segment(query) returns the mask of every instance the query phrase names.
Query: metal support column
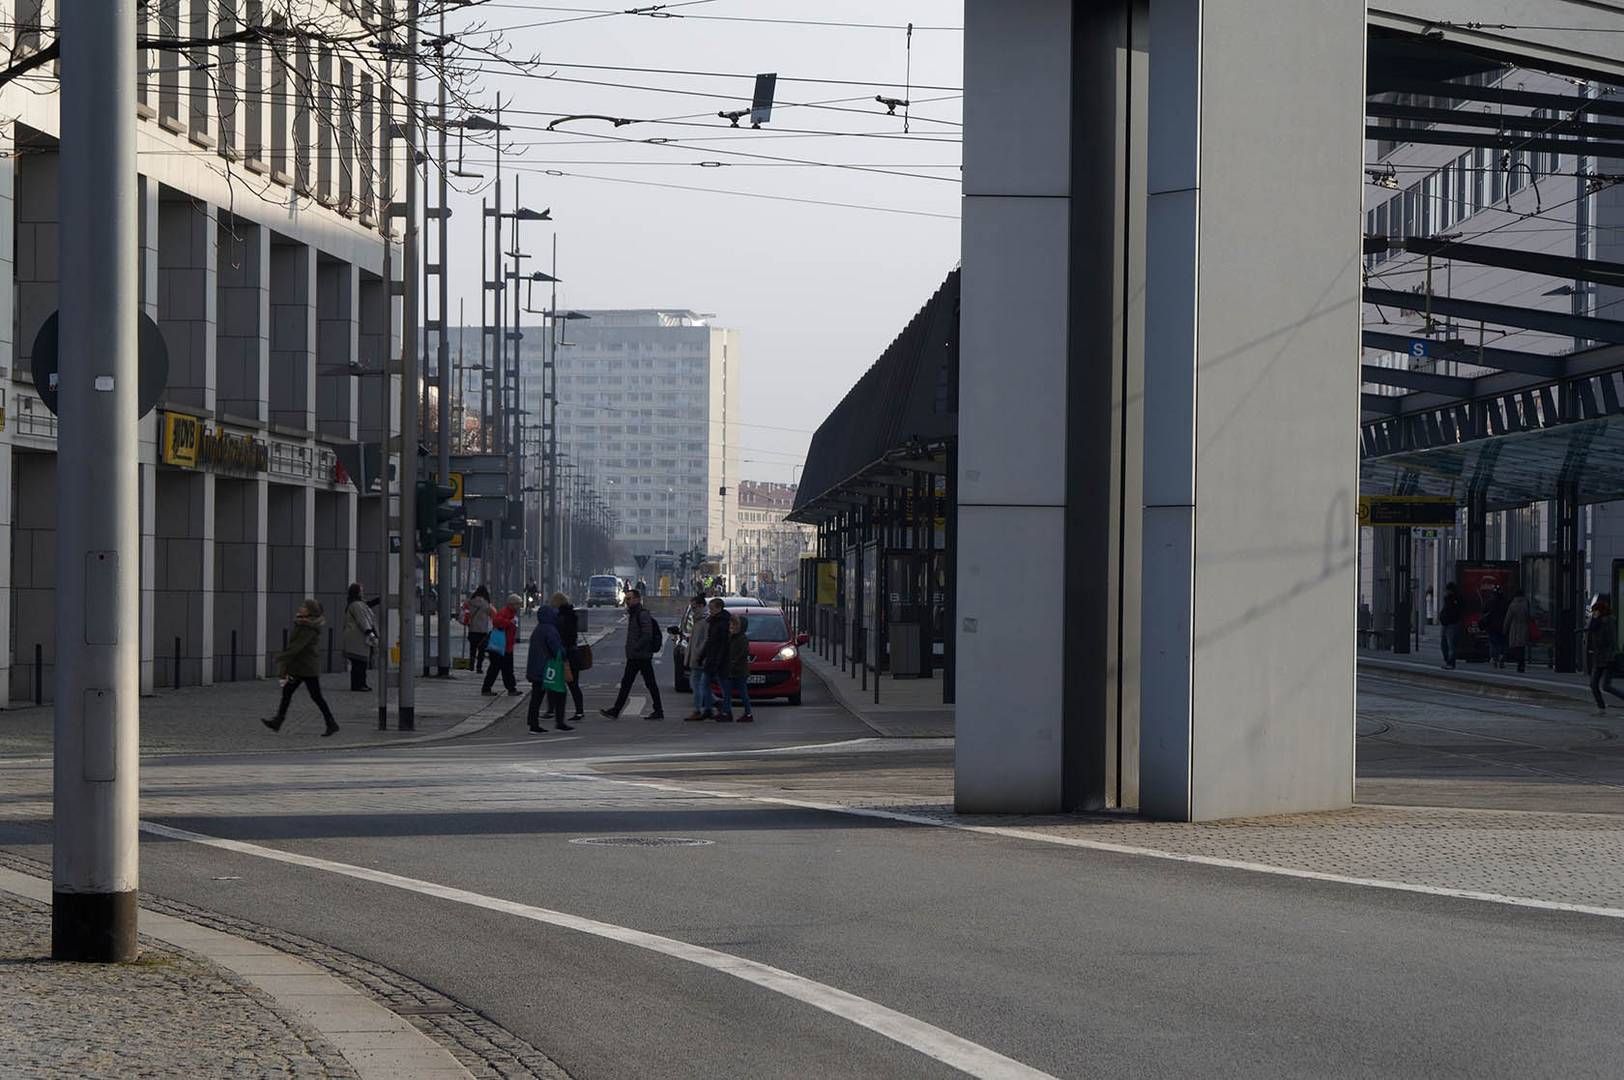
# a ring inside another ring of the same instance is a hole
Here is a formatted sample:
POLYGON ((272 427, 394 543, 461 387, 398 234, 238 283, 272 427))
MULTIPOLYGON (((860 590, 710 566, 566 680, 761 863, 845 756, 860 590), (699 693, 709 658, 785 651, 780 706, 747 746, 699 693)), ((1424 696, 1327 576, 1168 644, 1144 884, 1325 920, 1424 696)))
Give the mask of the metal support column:
POLYGON ((52 955, 58 961, 125 962, 137 955, 139 614, 138 335, 140 323, 138 209, 135 116, 136 0, 63 0, 59 9, 61 142, 59 259, 61 274, 58 478, 52 955))
MULTIPOLYGON (((442 486, 450 483, 452 387, 448 325, 449 293, 448 287, 449 235, 448 76, 444 66, 445 12, 442 7, 439 18, 439 35, 436 53, 440 68, 438 76, 439 137, 438 141, 437 258, 434 269, 437 280, 437 405, 438 455, 435 481, 442 486)), ((447 544, 440 544, 434 554, 437 586, 437 652, 436 674, 443 679, 451 675, 452 575, 449 570, 454 550, 447 544)))
POLYGON ((1413 606, 1414 592, 1412 576, 1413 550, 1412 530, 1407 527, 1393 529, 1392 604, 1393 632, 1392 649, 1395 654, 1407 654, 1411 652, 1411 638, 1413 631, 1413 606))
POLYGON ((418 476, 420 311, 421 266, 419 236, 418 137, 418 67, 417 63, 419 0, 409 0, 407 33, 408 84, 405 114, 406 150, 406 212, 405 216, 400 407, 401 424, 399 482, 400 547, 399 584, 400 628, 400 678, 397 728, 403 731, 415 730, 415 700, 416 644, 413 632, 416 612, 416 483, 418 476))
POLYGON ((1486 492, 1475 489, 1468 493, 1466 508, 1467 560, 1484 560, 1487 556, 1487 521, 1486 492))
POLYGON ((1584 553, 1581 546, 1580 507, 1576 482, 1564 480, 1558 483, 1557 497, 1553 504, 1554 516, 1553 526, 1556 554, 1554 581, 1555 607, 1553 613, 1555 670, 1561 674, 1580 670, 1580 629, 1583 621, 1584 607, 1581 591, 1584 553))

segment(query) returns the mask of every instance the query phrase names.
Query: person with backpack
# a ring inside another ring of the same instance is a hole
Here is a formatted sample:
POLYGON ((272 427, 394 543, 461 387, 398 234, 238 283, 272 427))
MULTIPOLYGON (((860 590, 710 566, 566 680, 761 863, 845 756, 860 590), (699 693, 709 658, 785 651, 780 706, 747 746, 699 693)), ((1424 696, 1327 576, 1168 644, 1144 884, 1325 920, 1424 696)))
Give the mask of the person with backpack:
POLYGON ((617 697, 612 707, 600 710, 602 715, 610 719, 618 718, 628 699, 633 682, 640 674, 649 693, 653 710, 645 719, 652 720, 664 720, 663 709, 657 680, 653 668, 653 659, 662 648, 664 635, 654 617, 642 603, 642 592, 634 589, 626 595, 627 617, 626 660, 617 697))
POLYGON ((565 690, 568 680, 568 665, 563 640, 558 631, 558 612, 550 605, 539 605, 536 626, 531 639, 527 659, 527 679, 531 685, 531 694, 528 706, 528 728, 531 733, 541 733, 547 729, 541 724, 541 700, 545 693, 547 700, 547 717, 556 717, 558 731, 574 730, 563 718, 565 690))
POLYGON ((499 674, 509 694, 515 696, 519 694, 514 674, 514 648, 518 644, 517 623, 518 612, 523 603, 522 597, 512 593, 506 599, 506 603, 491 616, 492 629, 486 647, 489 664, 482 688, 482 695, 495 696, 493 686, 499 674))
POLYGON ((305 686, 325 721, 324 738, 334 734, 340 729, 323 695, 319 682, 321 663, 318 652, 321 630, 325 623, 322 606, 315 598, 307 598, 299 605, 295 618, 295 626, 285 650, 275 658, 281 677, 281 698, 274 719, 265 719, 261 722, 273 732, 278 732, 284 723, 291 700, 301 685, 305 686))
POLYGON ((1444 661, 1443 666, 1447 669, 1455 669, 1460 632, 1462 612, 1462 604, 1459 589, 1456 583, 1451 582, 1446 585, 1443 601, 1438 614, 1438 620, 1441 627, 1440 643, 1444 661))

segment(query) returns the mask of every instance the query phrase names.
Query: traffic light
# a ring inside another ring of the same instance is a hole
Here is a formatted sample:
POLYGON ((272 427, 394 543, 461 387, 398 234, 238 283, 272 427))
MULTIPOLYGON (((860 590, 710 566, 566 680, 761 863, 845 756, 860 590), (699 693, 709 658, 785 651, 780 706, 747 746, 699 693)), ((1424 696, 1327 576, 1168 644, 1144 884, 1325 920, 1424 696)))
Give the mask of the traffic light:
POLYGON ((418 483, 416 503, 420 551, 431 551, 459 536, 465 531, 467 522, 464 507, 452 501, 457 492, 454 487, 426 480, 418 483))

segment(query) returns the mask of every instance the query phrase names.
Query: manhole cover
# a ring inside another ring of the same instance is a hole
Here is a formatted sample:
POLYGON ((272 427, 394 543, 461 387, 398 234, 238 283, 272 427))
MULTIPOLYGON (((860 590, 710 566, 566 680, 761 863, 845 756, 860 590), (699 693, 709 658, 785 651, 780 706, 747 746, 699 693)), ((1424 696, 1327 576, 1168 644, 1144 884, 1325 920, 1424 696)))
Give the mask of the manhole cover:
POLYGON ((693 838, 668 837, 610 836, 603 837, 580 838, 568 841, 573 844, 592 846, 662 847, 702 846, 713 844, 712 840, 693 838))

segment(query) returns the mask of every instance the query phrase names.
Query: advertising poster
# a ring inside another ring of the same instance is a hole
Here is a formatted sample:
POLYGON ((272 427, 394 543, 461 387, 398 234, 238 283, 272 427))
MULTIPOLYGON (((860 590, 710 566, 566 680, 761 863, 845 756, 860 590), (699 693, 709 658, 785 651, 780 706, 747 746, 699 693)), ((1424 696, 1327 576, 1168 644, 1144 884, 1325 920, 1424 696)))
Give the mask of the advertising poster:
POLYGON ((1467 660, 1485 660, 1490 656, 1489 641, 1483 616, 1486 609, 1493 605, 1497 594, 1509 603, 1519 586, 1519 565, 1513 561, 1461 561, 1456 564, 1463 611, 1459 655, 1467 660))
POLYGON ((821 559, 816 561, 816 604, 833 607, 839 602, 839 567, 837 561, 830 559, 821 559))

